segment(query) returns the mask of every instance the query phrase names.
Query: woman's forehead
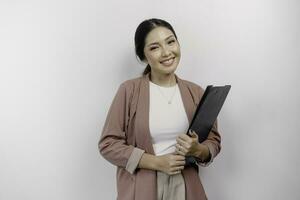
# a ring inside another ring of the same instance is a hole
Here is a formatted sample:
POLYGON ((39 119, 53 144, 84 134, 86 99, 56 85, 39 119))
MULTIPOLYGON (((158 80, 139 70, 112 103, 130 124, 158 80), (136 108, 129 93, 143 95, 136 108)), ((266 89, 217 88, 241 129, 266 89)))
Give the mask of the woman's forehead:
POLYGON ((152 31, 151 30, 148 34, 145 41, 145 45, 151 45, 149 44, 154 43, 166 40, 167 39, 172 36, 174 36, 173 32, 167 28, 163 27, 158 27, 154 28, 152 31))

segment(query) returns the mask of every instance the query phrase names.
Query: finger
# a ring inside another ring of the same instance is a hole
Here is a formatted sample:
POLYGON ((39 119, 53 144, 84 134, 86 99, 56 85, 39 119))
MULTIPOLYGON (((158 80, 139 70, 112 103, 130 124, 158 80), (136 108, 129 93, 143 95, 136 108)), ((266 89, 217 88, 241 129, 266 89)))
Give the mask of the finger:
POLYGON ((185 160, 185 156, 183 155, 176 155, 175 159, 177 160, 175 161, 184 161, 185 160))
MULTIPOLYGON (((171 154, 175 156, 181 156, 179 157, 185 156, 181 154, 183 153, 178 149, 174 149, 176 150, 172 153, 171 154)), ((177 160, 175 159, 179 159, 175 157, 174 159, 177 160)))
POLYGON ((187 149, 181 146, 179 150, 179 151, 184 154, 181 155, 185 156, 188 151, 187 149))
POLYGON ((187 136, 187 138, 181 139, 183 138, 178 138, 180 139, 186 143, 191 143, 193 140, 194 139, 193 136, 187 136))
POLYGON ((191 130, 189 132, 192 137, 198 137, 197 133, 195 131, 191 130))
POLYGON ((182 139, 180 140, 186 141, 190 139, 190 137, 186 134, 180 134, 180 136, 179 134, 177 138, 182 139))
POLYGON ((187 142, 191 139, 189 137, 189 140, 185 140, 187 141, 180 139, 182 138, 177 138, 176 140, 179 145, 186 147, 189 143, 187 142))
MULTIPOLYGON (((181 152, 185 154, 189 151, 186 149, 189 149, 185 147, 178 144, 176 144, 176 150, 179 152, 181 152)), ((187 145, 190 146, 192 145, 187 145)))
POLYGON ((183 146, 178 143, 175 145, 176 149, 180 150, 185 147, 183 147, 183 146))
POLYGON ((185 165, 185 161, 177 161, 175 166, 184 166, 185 165))
POLYGON ((183 155, 177 155, 179 156, 178 161, 184 161, 185 160, 185 156, 183 155))
POLYGON ((185 156, 181 155, 175 155, 179 157, 174 158, 173 162, 176 166, 179 162, 180 164, 184 162, 185 162, 185 156))
POLYGON ((184 153, 178 149, 176 149, 176 152, 178 156, 182 156, 183 158, 184 154, 184 153))

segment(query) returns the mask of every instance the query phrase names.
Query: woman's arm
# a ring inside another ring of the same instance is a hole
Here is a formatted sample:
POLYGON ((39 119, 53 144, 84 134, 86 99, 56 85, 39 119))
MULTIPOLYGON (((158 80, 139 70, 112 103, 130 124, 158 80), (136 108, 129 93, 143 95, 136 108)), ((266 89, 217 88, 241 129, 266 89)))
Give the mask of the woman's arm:
POLYGON ((157 156, 146 153, 145 152, 142 156, 138 165, 138 168, 142 168, 146 169, 153 170, 161 171, 170 175, 177 174, 181 172, 184 168, 185 162, 185 157, 180 155, 172 154, 168 154, 160 156, 157 156))
POLYGON ((129 107, 131 91, 128 86, 124 83, 120 85, 118 90, 113 100, 108 112, 102 131, 101 137, 98 143, 98 147, 101 155, 107 160, 111 163, 117 166, 126 168, 128 161, 133 153, 136 155, 141 155, 143 150, 137 148, 132 145, 128 145, 126 141, 126 137, 125 128, 127 126, 126 122, 128 121, 128 111, 129 107))

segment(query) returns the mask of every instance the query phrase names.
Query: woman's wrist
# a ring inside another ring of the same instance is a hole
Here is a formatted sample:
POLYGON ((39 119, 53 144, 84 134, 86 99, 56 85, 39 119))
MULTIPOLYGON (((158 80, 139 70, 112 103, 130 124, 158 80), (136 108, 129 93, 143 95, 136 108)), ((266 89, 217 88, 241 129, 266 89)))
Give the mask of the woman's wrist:
POLYGON ((159 170, 160 168, 160 161, 159 157, 151 154, 146 153, 145 152, 142 156, 138 165, 139 168, 154 170, 159 170))
POLYGON ((198 158, 202 161, 204 162, 208 160, 209 160, 210 156, 209 148, 205 145, 199 143, 197 147, 197 149, 194 153, 194 156, 198 158))

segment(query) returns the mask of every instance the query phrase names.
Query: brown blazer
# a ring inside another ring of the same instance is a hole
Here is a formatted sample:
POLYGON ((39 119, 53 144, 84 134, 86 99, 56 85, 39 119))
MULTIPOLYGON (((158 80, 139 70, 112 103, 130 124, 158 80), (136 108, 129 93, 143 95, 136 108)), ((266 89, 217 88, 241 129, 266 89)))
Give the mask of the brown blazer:
MULTIPOLYGON (((136 168, 143 152, 154 154, 149 127, 149 73, 140 77, 123 82, 120 86, 115 96, 111 105, 103 128, 101 137, 98 143, 99 151, 103 157, 117 167, 117 200, 156 200, 157 196, 157 188, 156 171, 144 169, 136 168), (129 161, 136 164, 129 171, 128 163, 129 161)), ((181 79, 175 74, 176 79, 187 115, 190 123, 204 90, 195 83, 181 79)), ((182 172, 185 181, 186 193, 186 200, 206 200, 207 198, 203 187, 196 169, 192 167, 187 167, 182 172)), ((209 163, 203 163, 203 166, 208 166, 221 150, 221 137, 217 130, 217 124, 216 122, 207 139, 202 143, 208 146, 211 155, 211 159, 209 163)))

